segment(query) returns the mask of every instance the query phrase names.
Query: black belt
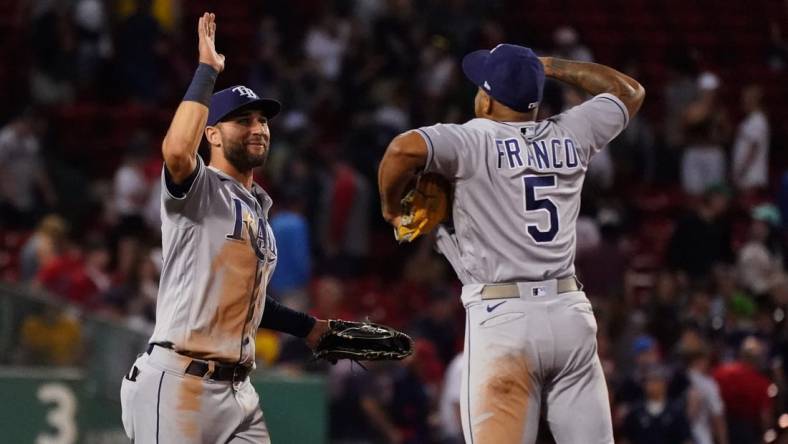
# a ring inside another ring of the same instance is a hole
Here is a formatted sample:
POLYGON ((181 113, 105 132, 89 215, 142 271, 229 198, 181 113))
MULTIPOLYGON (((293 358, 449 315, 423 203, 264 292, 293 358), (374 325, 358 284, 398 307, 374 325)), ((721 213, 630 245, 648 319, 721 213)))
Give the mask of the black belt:
MULTIPOLYGON (((240 382, 245 380, 251 370, 251 367, 237 364, 224 364, 214 361, 213 371, 208 378, 217 381, 225 381, 240 382)), ((211 366, 209 362, 193 359, 188 365, 184 371, 184 373, 202 378, 208 375, 211 366)), ((172 349, 164 345, 152 343, 148 345, 147 354, 150 355, 155 345, 156 346, 169 349, 172 349)))

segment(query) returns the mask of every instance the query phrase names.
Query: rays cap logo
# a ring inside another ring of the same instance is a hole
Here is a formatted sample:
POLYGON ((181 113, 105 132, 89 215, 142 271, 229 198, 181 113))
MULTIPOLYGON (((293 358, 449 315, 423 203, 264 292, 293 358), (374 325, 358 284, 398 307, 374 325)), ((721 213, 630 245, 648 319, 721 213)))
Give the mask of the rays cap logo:
POLYGON ((270 120, 280 112, 281 108, 281 104, 276 100, 268 98, 261 98, 251 89, 242 85, 236 85, 213 94, 211 100, 207 125, 213 126, 232 115, 242 111, 253 110, 258 110, 266 117, 270 120))
POLYGON ((254 91, 245 86, 237 86, 230 89, 234 92, 242 96, 249 97, 247 98, 254 99, 258 99, 259 97, 254 91))
POLYGON ((544 67, 534 52, 529 48, 511 44, 500 44, 491 50, 477 50, 466 55, 462 61, 462 69, 469 80, 499 102, 518 112, 529 112, 537 107, 542 98, 545 80, 544 67))

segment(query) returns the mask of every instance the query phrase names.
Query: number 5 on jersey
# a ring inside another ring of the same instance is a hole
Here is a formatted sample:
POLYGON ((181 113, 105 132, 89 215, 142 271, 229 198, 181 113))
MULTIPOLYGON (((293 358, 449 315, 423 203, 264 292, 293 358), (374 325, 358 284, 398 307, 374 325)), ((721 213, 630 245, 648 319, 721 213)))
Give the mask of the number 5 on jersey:
POLYGON ((546 243, 554 240, 559 230, 559 221, 557 205, 549 198, 537 198, 537 188, 544 188, 553 189, 557 188, 556 183, 556 175, 544 175, 542 176, 530 175, 523 177, 525 192, 525 206, 526 218, 530 212, 540 210, 546 212, 548 225, 546 230, 541 230, 538 223, 536 224, 526 223, 526 229, 528 234, 536 243, 546 243))

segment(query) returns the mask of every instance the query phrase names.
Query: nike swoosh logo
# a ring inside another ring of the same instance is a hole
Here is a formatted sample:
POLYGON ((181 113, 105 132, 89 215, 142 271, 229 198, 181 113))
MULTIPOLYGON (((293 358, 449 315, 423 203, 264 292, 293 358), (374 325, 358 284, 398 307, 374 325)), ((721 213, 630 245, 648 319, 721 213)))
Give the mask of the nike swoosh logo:
POLYGON ((506 302, 507 301, 503 301, 499 303, 494 305, 488 305, 486 308, 487 312, 489 313, 496 309, 498 307, 506 302))

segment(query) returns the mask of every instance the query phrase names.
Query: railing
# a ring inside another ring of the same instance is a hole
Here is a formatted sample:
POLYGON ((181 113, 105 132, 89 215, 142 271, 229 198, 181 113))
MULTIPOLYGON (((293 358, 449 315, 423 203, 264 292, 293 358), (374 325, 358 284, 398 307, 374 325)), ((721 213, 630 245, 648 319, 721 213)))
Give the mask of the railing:
POLYGON ((54 368, 70 367, 80 369, 90 383, 88 388, 96 394, 117 401, 121 378, 137 355, 144 350, 150 332, 130 328, 123 319, 117 319, 85 312, 78 307, 44 293, 31 290, 25 287, 0 284, 0 365, 11 366, 54 368))
MULTIPOLYGON (((0 405, 0 429, 4 430, 2 442, 105 443, 127 442, 121 427, 119 393, 121 380, 138 354, 144 350, 151 332, 131 327, 125 319, 118 319, 86 312, 55 297, 20 286, 0 284, 0 396, 9 401, 0 405)), ((259 394, 269 430, 275 442, 282 444, 307 442, 319 444, 327 441, 327 401, 323 377, 278 375, 275 370, 253 372, 252 381, 259 394)))

